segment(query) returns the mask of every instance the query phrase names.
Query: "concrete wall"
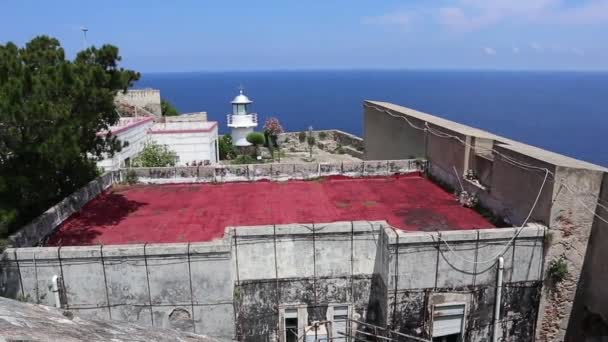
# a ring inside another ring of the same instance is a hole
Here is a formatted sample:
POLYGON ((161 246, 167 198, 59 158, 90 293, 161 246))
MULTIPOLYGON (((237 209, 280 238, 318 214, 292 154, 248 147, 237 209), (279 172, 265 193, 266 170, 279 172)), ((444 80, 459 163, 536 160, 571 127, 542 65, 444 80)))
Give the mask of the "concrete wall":
MULTIPOLYGON (((565 337, 592 224, 598 220, 594 215, 605 168, 530 146, 471 127, 389 103, 368 101, 364 105, 364 135, 366 159, 414 157, 426 157, 428 164, 428 173, 445 186, 460 190, 461 184, 465 191, 475 194, 483 205, 497 216, 515 225, 521 225, 530 213, 530 222, 541 222, 549 227, 550 245, 546 252, 544 269, 547 270, 552 261, 564 258, 568 268, 568 277, 558 284, 547 284, 550 291, 542 291, 537 325, 536 338, 542 341, 562 341, 565 337), (465 180, 463 174, 469 169, 476 170, 480 181, 465 180)), ((580 332, 573 331, 574 336, 580 332)))
MULTIPOLYGON (((567 341, 577 341, 602 341, 602 336, 608 336, 608 298, 605 293, 608 285, 608 248, 608 224, 607 220, 596 219, 593 225, 584 262, 581 276, 574 303, 573 313, 570 318, 570 325, 573 329, 568 330, 567 341)), ((608 174, 604 174, 599 201, 601 205, 597 206, 596 213, 604 219, 608 219, 608 174)))
POLYGON ((122 148, 120 152, 116 152, 111 158, 107 158, 102 160, 97 163, 97 166, 109 171, 118 169, 122 167, 126 167, 125 163, 127 159, 131 160, 143 150, 145 143, 149 140, 148 135, 148 131, 153 125, 153 121, 150 120, 146 122, 132 127, 123 131, 118 132, 116 136, 122 143, 127 145, 122 148))
POLYGON ((341 175, 352 177, 358 177, 382 175, 388 175, 424 171, 426 163, 422 160, 381 160, 377 161, 346 162, 324 163, 306 163, 290 164, 286 163, 209 166, 186 167, 142 168, 120 169, 120 179, 125 179, 127 172, 133 171, 137 174, 139 182, 160 184, 194 182, 223 182, 269 180, 307 179, 326 176, 341 175))
POLYGON ((496 260, 499 255, 504 257, 503 293, 499 337, 499 341, 534 341, 535 321, 540 295, 542 272, 544 227, 533 224, 525 229, 512 241, 518 228, 487 229, 476 231, 418 232, 412 233, 396 230, 388 232, 389 263, 388 302, 388 323, 399 332, 431 338, 433 305, 455 302, 466 303, 465 332, 464 341, 486 341, 493 334, 492 330, 497 268, 496 260))
POLYGON ((36 246, 58 226, 67 218, 81 209, 86 203, 111 186, 116 180, 114 173, 108 172, 90 182, 86 185, 57 204, 49 209, 30 223, 23 227, 16 233, 10 236, 8 240, 10 246, 21 247, 36 246))
POLYGON ((314 321, 326 321, 328 312, 332 305, 351 305, 352 310, 361 316, 378 323, 376 319, 385 308, 386 303, 378 301, 385 287, 378 283, 379 279, 375 273, 376 255, 383 249, 379 244, 386 222, 344 222, 328 224, 304 224, 271 226, 259 229, 239 228, 234 233, 233 251, 237 272, 237 323, 239 340, 266 340, 266 336, 274 339, 279 330, 280 307, 303 307, 307 320, 302 320, 300 315, 299 328, 303 329, 314 321))
POLYGON ((228 339, 233 336, 232 265, 229 246, 221 241, 217 243, 167 244, 30 248, 10 249, 5 252, 3 260, 2 295, 52 306, 56 304, 50 287, 52 277, 56 275, 62 278, 61 302, 62 307, 84 317, 119 320, 166 328, 174 328, 228 339))
POLYGON ((0 295, 55 306, 54 295, 48 286, 54 274, 62 278, 61 306, 82 316, 136 322, 141 324, 181 329, 211 336, 251 341, 272 341, 281 335, 280 320, 282 309, 298 307, 300 328, 304 328, 313 321, 329 319, 334 305, 349 305, 351 316, 417 336, 428 337, 432 328, 432 305, 458 297, 467 304, 465 341, 486 341, 489 336, 495 286, 495 256, 504 250, 505 265, 503 313, 500 332, 504 341, 530 341, 534 331, 533 318, 536 314, 541 271, 544 227, 534 225, 524 228, 514 241, 515 228, 441 232, 441 238, 449 243, 454 252, 439 242, 439 232, 396 232, 383 221, 360 221, 323 224, 305 224, 227 228, 224 239, 206 243, 24 248, 6 250, 2 258, 0 295), (461 259, 493 259, 482 266, 461 259))
POLYGON ((197 132, 178 132, 172 133, 162 132, 150 132, 149 136, 151 140, 160 145, 166 145, 173 151, 177 153, 178 159, 177 165, 181 166, 206 161, 214 164, 218 162, 217 153, 217 144, 218 136, 217 125, 212 130, 205 132, 201 131, 197 132))

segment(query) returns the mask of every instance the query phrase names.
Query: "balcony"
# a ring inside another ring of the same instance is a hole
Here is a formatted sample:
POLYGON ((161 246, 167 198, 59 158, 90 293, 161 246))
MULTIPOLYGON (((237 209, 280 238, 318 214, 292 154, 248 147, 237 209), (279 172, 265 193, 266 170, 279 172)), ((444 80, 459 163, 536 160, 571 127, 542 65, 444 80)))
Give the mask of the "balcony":
POLYGON ((233 127, 237 128, 242 127, 256 127, 258 124, 257 113, 250 114, 227 114, 227 123, 228 127, 233 127))

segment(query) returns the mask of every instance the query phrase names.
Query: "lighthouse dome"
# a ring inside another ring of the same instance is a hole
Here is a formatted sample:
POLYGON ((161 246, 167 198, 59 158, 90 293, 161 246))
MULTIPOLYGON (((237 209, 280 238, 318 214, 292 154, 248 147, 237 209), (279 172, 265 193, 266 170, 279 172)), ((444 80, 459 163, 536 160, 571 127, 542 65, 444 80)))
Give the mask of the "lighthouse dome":
POLYGON ((239 95, 236 96, 231 103, 234 104, 249 104, 253 102, 247 97, 247 96, 243 94, 243 90, 240 90, 240 91, 239 95))

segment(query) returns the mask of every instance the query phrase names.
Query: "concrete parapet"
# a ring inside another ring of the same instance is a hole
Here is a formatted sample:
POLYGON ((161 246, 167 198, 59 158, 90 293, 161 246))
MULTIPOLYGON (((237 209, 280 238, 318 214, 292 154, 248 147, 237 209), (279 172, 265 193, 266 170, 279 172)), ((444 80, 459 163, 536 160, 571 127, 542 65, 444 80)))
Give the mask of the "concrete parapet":
POLYGON ((230 182, 268 180, 308 179, 334 175, 343 175, 353 177, 400 174, 423 171, 426 166, 425 160, 413 159, 411 160, 387 160, 351 162, 311 163, 298 163, 290 164, 286 163, 212 166, 173 167, 153 168, 133 168, 120 170, 120 178, 125 180, 127 172, 133 172, 138 176, 138 180, 143 183, 160 184, 195 182, 230 182))
POLYGON ((57 204, 49 209, 30 223, 8 238, 9 245, 16 247, 24 247, 37 245, 68 217, 78 211, 89 201, 111 186, 117 180, 114 172, 108 172, 90 182, 86 185, 67 197, 57 204))

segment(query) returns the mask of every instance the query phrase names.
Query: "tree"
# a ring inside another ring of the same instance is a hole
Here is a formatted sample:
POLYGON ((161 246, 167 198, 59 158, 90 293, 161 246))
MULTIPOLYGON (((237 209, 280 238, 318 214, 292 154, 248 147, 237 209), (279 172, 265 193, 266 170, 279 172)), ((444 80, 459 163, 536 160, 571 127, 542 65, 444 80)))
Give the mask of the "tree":
POLYGON ((236 157, 236 150, 233 144, 231 134, 227 134, 222 136, 219 140, 218 144, 219 156, 221 160, 223 160, 232 159, 236 157))
POLYGON ((144 145, 143 149, 133 160, 132 165, 135 167, 159 167, 174 166, 178 158, 177 154, 166 146, 157 144, 154 142, 149 142, 144 145))
POLYGON ((179 113, 175 107, 168 101, 164 99, 161 99, 161 112, 163 116, 175 116, 179 115, 179 113))
POLYGON ((113 135, 97 136, 97 132, 107 129, 118 121, 119 117, 115 110, 114 97, 118 91, 124 91, 139 78, 139 73, 118 67, 120 58, 116 47, 107 44, 99 48, 92 47, 78 53, 74 60, 66 60, 64 51, 58 40, 47 36, 38 36, 21 48, 10 42, 0 48, 0 236, 9 234, 94 178, 97 170, 95 161, 105 155, 112 155, 121 148, 121 144, 113 135))
POLYGON ((256 150, 256 155, 259 155, 259 146, 264 145, 265 142, 265 138, 263 134, 258 132, 251 132, 246 136, 246 140, 250 143, 254 145, 256 150))
POLYGON ((307 141, 309 148, 309 152, 310 156, 309 157, 312 162, 313 149, 314 145, 315 145, 316 141, 315 137, 312 135, 312 131, 308 137, 307 136, 307 141))

